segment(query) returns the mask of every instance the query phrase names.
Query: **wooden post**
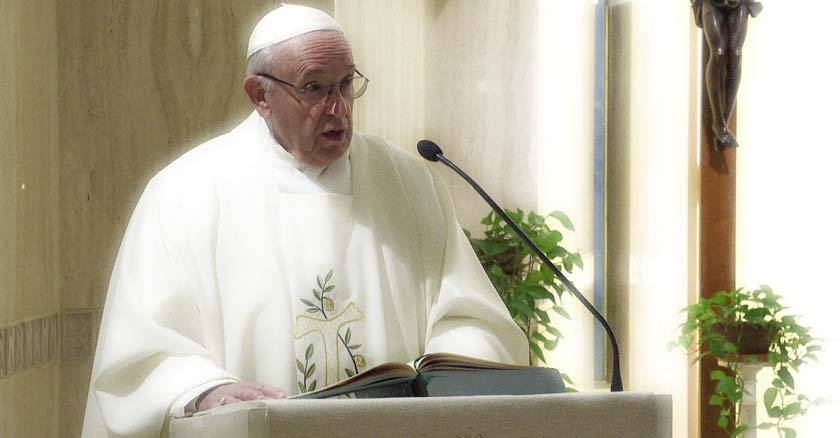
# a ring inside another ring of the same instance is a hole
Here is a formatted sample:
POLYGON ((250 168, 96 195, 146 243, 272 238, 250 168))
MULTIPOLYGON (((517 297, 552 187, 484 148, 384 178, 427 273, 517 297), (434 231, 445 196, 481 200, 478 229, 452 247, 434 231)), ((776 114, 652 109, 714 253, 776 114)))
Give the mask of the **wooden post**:
MULTIPOLYGON (((729 148, 723 151, 717 151, 714 147, 715 138, 711 128, 711 111, 705 81, 702 74, 699 79, 703 81, 700 149, 701 153, 700 186, 699 277, 699 289, 701 297, 707 298, 722 290, 730 290, 735 288, 736 236, 736 149, 729 148)), ((714 389, 714 384, 709 377, 711 370, 720 369, 714 358, 708 356, 700 362, 699 407, 701 438, 725 438, 729 436, 717 424, 719 413, 718 407, 709 405, 708 400, 714 389)), ((708 45, 703 42, 703 67, 707 63, 709 52, 708 45)), ((729 125, 735 135, 736 115, 737 109, 734 109, 729 125)))

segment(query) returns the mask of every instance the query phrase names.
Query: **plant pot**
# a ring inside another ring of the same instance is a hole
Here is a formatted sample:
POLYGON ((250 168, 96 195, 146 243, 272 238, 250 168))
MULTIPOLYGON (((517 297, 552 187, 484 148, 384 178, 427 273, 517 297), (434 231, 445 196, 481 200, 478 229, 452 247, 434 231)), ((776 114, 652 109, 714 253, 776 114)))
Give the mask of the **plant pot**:
POLYGON ((739 355, 763 354, 767 354, 773 337, 771 331, 771 327, 767 325, 747 322, 737 322, 725 326, 718 324, 711 326, 711 331, 724 336, 727 341, 735 344, 739 355))

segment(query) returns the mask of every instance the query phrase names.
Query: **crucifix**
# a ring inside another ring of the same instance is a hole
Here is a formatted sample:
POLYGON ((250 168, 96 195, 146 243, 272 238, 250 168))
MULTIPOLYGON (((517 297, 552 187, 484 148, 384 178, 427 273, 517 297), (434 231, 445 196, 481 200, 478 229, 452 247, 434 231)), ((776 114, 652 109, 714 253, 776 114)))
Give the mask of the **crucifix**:
POLYGON ((746 36, 748 15, 754 17, 762 11, 762 4, 754 0, 691 0, 695 18, 695 24, 702 29, 709 49, 709 55, 706 67, 705 78, 711 113, 711 128, 715 136, 715 149, 720 150, 739 146, 734 134, 728 127, 736 99, 741 77, 741 55, 746 36))
MULTIPOLYGON (((729 121, 737 118, 735 103, 741 76, 741 52, 746 36, 748 15, 755 17, 763 8, 756 0, 691 0, 696 25, 702 29, 705 41, 703 56, 705 75, 702 95, 698 96, 702 103, 699 146, 702 156, 700 169, 699 238, 699 291, 701 297, 708 298, 721 290, 735 289, 736 235, 736 148, 735 129, 728 126, 729 121)), ((705 402, 714 391, 714 383, 707 378, 712 370, 719 369, 717 363, 709 356, 699 362, 698 387, 699 435, 705 438, 723 438, 728 435, 716 424, 717 408, 705 402)))
POLYGON ((340 371, 339 340, 340 330, 350 322, 362 319, 363 315, 354 302, 350 303, 343 310, 333 317, 321 319, 303 315, 297 316, 295 321, 294 338, 299 339, 311 333, 317 333, 321 337, 324 348, 324 356, 326 364, 324 368, 324 378, 325 386, 339 381, 340 371))

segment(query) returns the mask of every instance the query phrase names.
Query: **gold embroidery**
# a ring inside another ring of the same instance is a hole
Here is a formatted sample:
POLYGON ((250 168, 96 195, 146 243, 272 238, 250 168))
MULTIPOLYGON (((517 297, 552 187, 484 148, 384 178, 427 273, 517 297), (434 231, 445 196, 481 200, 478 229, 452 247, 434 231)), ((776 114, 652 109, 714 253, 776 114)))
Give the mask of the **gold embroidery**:
MULTIPOLYGON (((365 357, 354 352, 362 346, 358 344, 351 344, 352 335, 351 328, 347 326, 350 322, 361 320, 364 316, 356 304, 351 302, 335 315, 331 314, 335 307, 335 301, 327 296, 334 290, 334 285, 328 284, 332 277, 331 270, 322 281, 320 276, 317 277, 318 289, 311 290, 316 301, 305 299, 300 300, 308 307, 306 312, 312 315, 299 315, 295 317, 294 339, 300 339, 309 334, 314 333, 319 335, 323 348, 325 361, 323 387, 340 381, 341 353, 346 353, 349 358, 353 368, 344 368, 344 372, 348 377, 357 374, 359 369, 365 366, 365 357), (340 331, 346 326, 343 335, 340 331)), ((313 356, 314 344, 310 343, 305 350, 304 361, 296 360, 297 368, 303 379, 298 382, 298 389, 302 392, 312 391, 317 388, 317 380, 309 380, 314 376, 316 364, 310 362, 313 356)))

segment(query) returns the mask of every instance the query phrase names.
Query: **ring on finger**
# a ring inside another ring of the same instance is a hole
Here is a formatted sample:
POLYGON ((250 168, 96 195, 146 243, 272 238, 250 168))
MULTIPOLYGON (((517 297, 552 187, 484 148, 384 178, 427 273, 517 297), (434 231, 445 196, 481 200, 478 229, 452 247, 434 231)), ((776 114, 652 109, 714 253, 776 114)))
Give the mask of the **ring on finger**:
POLYGON ((219 400, 219 404, 222 406, 224 406, 226 401, 226 396, 222 396, 219 400))

